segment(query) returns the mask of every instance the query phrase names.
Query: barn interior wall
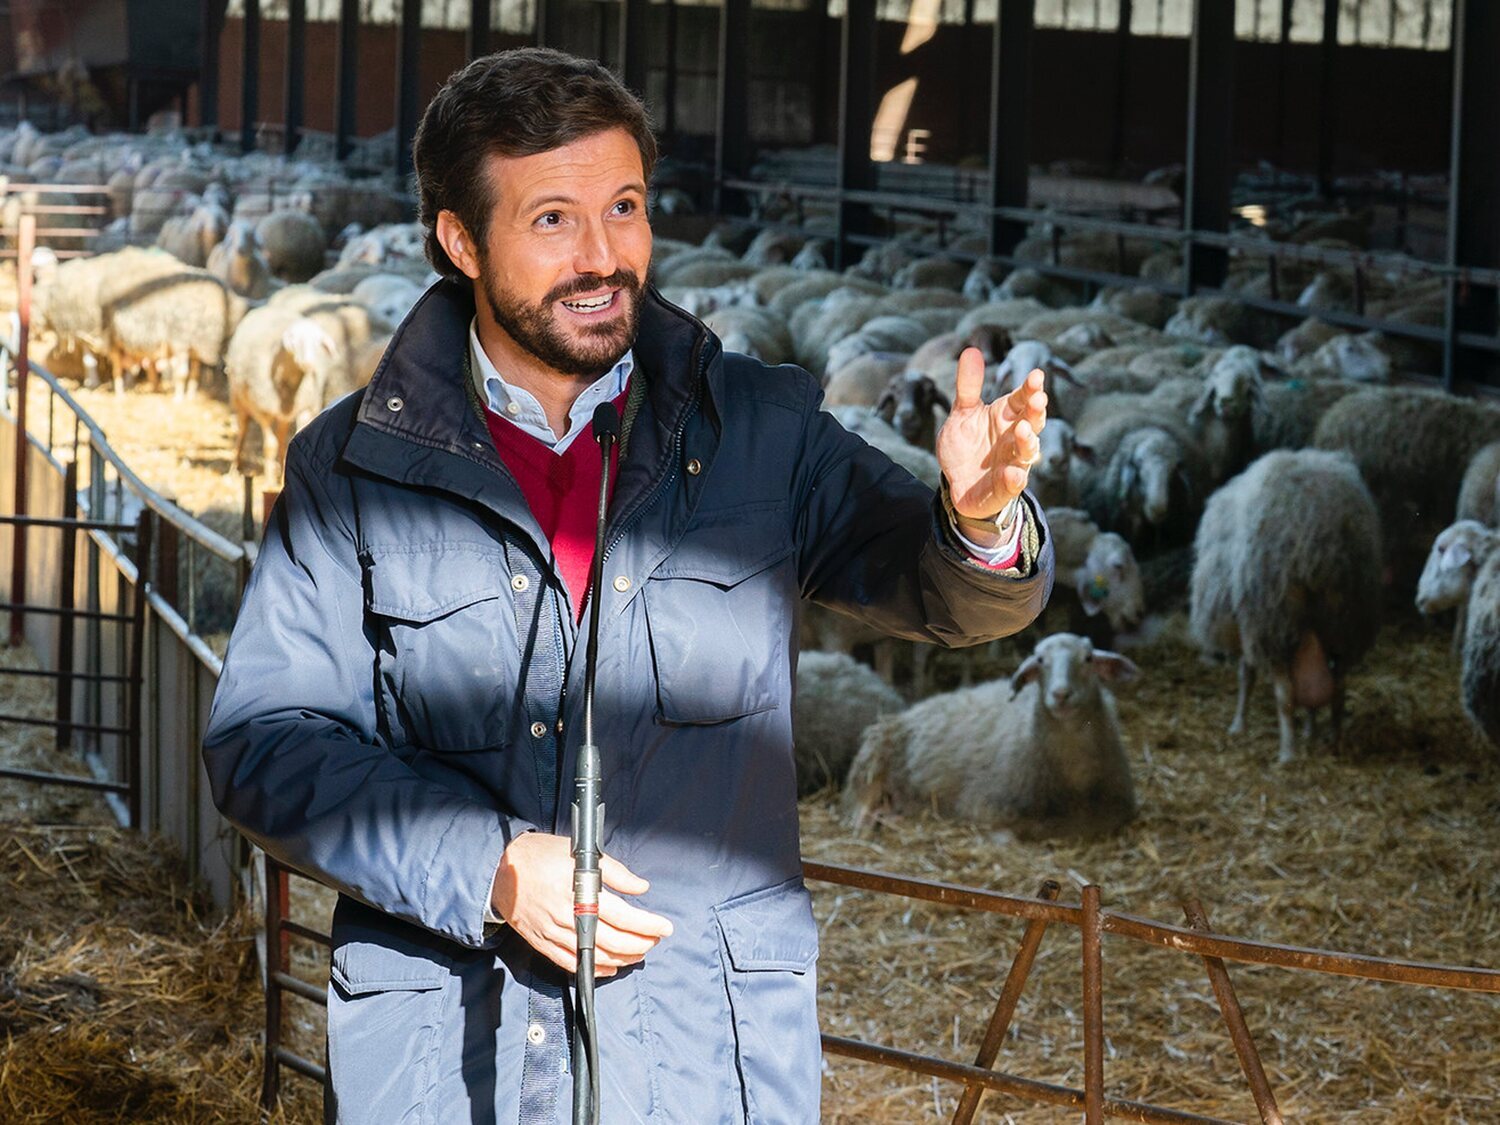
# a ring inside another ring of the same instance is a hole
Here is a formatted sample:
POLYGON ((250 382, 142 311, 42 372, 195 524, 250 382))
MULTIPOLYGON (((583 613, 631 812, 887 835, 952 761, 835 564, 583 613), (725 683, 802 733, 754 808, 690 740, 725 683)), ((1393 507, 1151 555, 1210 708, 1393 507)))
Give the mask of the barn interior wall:
MULTIPOLYGON (((1035 33, 1032 160, 1110 165, 1119 146, 1134 169, 1182 160, 1186 120, 1187 40, 1136 36, 1128 40, 1125 82, 1120 82, 1119 36, 1039 28, 1035 33)), ((1337 171, 1441 172, 1448 164, 1448 120, 1451 102, 1451 59, 1447 52, 1342 46, 1336 103, 1337 171)), ((750 129, 755 143, 770 147, 836 143, 838 22, 805 12, 756 10, 752 15, 750 129)), ((881 23, 876 88, 881 92, 914 77, 918 86, 903 128, 927 130, 926 159, 946 163, 984 163, 991 29, 940 25, 927 43, 903 55, 904 23, 881 23)), ((1234 57, 1236 159, 1247 165, 1264 160, 1289 169, 1313 171, 1318 159, 1320 49, 1315 45, 1241 42, 1234 57)), ((715 120, 718 11, 709 7, 678 8, 676 132, 684 143, 711 136, 715 120)), ((366 137, 393 126, 396 27, 376 24, 360 30, 360 93, 356 132, 366 137)), ((315 130, 333 130, 335 24, 315 22, 307 28, 306 126, 315 130)), ((570 3, 563 47, 614 62, 618 17, 613 5, 570 3)), ((432 28, 423 31, 419 99, 424 103, 450 73, 465 62, 463 32, 432 28)), ((267 20, 262 23, 260 119, 276 123, 282 114, 285 23, 267 20)), ((242 24, 229 18, 221 42, 220 125, 227 131, 238 129, 242 24)), ((654 4, 649 11, 650 65, 647 94, 659 127, 665 120, 665 8, 654 4)), ((495 49, 526 43, 521 36, 494 34, 495 49)))

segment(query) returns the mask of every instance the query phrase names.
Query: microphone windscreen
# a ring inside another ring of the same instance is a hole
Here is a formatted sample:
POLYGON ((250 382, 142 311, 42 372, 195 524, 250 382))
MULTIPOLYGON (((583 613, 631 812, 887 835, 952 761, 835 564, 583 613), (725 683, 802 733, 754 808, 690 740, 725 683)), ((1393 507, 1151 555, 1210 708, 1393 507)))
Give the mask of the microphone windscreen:
POLYGON ((617 441, 620 434, 620 416, 612 400, 599 403, 594 412, 592 422, 592 431, 595 441, 602 443, 606 436, 617 441))

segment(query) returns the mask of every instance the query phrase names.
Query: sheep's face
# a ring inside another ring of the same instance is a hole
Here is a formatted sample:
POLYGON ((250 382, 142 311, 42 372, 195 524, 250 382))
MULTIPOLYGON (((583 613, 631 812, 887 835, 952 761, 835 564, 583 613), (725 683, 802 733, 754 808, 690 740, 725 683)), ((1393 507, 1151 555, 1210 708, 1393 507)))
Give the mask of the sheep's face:
POLYGON ((936 387, 932 379, 924 375, 912 373, 900 377, 885 393, 875 409, 909 444, 930 449, 936 426, 935 411, 940 408, 946 412, 951 412, 951 403, 936 387))
POLYGON ((1122 474, 1121 491, 1127 510, 1138 510, 1147 523, 1158 527, 1166 522, 1171 509, 1174 486, 1182 477, 1181 451, 1169 434, 1156 428, 1136 432, 1134 442, 1121 444, 1120 450, 1128 459, 1122 474))
POLYGON ((1420 578, 1415 601, 1420 613, 1429 615, 1462 605, 1467 601, 1476 571, 1500 538, 1500 533, 1486 528, 1475 520, 1463 520, 1445 529, 1435 540, 1420 578))
POLYGON ((1114 533, 1103 533, 1096 536, 1083 566, 1074 575, 1075 586, 1085 613, 1092 617, 1102 612, 1114 630, 1125 633, 1132 632, 1140 626, 1145 616, 1144 593, 1138 566, 1132 550, 1122 537, 1114 533))
POLYGON ((1061 419, 1050 419, 1039 435, 1040 452, 1038 461, 1031 471, 1031 476, 1050 481, 1064 481, 1068 479, 1077 444, 1075 431, 1071 424, 1061 419))
POLYGON ((475 284, 481 341, 500 367, 538 379, 595 380, 627 351, 635 338, 652 246, 641 157, 635 141, 625 128, 611 128, 540 153, 522 156, 490 154, 483 165, 492 204, 483 245, 477 245, 453 211, 443 210, 437 217, 437 236, 451 259, 475 284))
POLYGON ((1128 682, 1138 676, 1138 668, 1127 658, 1112 652, 1097 649, 1086 639, 1067 632, 1045 637, 1011 678, 1012 690, 1017 693, 1028 684, 1034 682, 1038 684, 1038 704, 1056 720, 1065 721, 1097 699, 1100 682, 1128 682))

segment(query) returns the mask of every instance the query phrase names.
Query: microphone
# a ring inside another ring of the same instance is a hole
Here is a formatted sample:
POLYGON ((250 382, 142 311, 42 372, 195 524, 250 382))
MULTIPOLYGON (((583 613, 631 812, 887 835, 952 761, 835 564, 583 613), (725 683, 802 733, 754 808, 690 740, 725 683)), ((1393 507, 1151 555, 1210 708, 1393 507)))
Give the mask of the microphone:
POLYGON ((572 809, 574 868, 574 912, 578 954, 575 981, 578 1008, 573 1037, 574 1080, 573 1125, 598 1125, 600 1109, 600 1087, 598 1037, 594 1001, 595 943, 601 882, 600 849, 604 810, 601 798, 601 759, 595 740, 593 718, 603 564, 612 449, 619 440, 621 425, 614 403, 606 401, 597 406, 592 419, 592 433, 601 450, 601 474, 594 553, 587 596, 589 616, 584 689, 584 739, 577 758, 572 809))

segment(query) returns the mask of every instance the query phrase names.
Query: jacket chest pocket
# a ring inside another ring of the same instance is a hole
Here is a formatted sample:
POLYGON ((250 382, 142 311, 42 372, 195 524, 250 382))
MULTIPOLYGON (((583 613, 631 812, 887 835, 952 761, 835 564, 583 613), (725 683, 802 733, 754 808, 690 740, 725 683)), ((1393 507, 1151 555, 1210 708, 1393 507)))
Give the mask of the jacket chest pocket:
POLYGON ((710 522, 696 523, 647 581, 642 592, 647 617, 660 717, 671 724, 711 724, 769 710, 786 702, 788 676, 786 650, 793 596, 787 564, 793 549, 788 537, 783 508, 715 513, 710 522))
POLYGON ((439 543, 368 548, 365 555, 366 609, 376 629, 381 700, 394 739, 424 748, 451 752, 495 747, 506 741, 506 717, 516 678, 516 627, 509 575, 501 549, 490 543, 439 543))

